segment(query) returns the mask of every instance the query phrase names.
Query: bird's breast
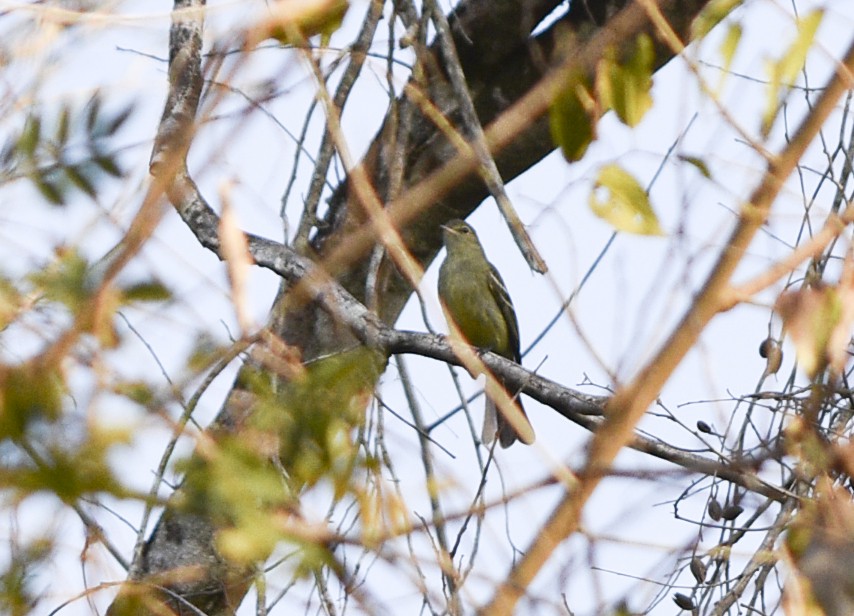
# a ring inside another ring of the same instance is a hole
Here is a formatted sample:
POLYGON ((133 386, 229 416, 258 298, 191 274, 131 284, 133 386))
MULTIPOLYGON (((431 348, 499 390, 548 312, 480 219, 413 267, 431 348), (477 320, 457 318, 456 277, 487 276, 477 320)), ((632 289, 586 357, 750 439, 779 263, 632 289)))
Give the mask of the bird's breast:
POLYGON ((471 345, 496 352, 503 355, 508 346, 508 336, 507 327, 500 309, 490 290, 488 280, 489 273, 472 271, 468 276, 453 276, 441 285, 440 293, 444 301, 444 308, 447 314, 454 322, 471 345))

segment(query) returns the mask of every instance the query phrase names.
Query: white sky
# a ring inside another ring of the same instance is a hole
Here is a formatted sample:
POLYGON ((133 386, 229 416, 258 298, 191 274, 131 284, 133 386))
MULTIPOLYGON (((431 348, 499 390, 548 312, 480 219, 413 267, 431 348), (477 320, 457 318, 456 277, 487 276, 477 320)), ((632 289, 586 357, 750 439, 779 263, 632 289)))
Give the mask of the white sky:
MULTIPOLYGON (((650 193, 667 235, 659 239, 619 236, 571 307, 576 326, 565 319, 523 359, 525 366, 571 387, 588 378, 602 386, 631 377, 673 328, 725 240, 740 200, 748 195, 762 171, 761 159, 738 138, 712 103, 700 94, 684 60, 676 59, 655 76, 654 108, 636 130, 626 129, 609 115, 600 124, 600 137, 581 162, 569 165, 556 153, 509 186, 510 196, 551 269, 547 277, 530 274, 490 201, 470 218, 509 288, 519 316, 523 349, 535 338, 592 265, 613 231, 585 205, 593 177, 601 164, 616 161, 649 183, 675 139, 685 133, 676 153, 703 157, 713 174, 710 182, 688 165, 668 162, 650 193)), ((165 64, 148 55, 166 58, 169 2, 116 2, 125 19, 119 25, 87 24, 65 35, 77 42, 54 59, 48 29, 18 30, 21 39, 46 45, 31 61, 8 68, 3 79, 12 83, 41 69, 47 106, 70 97, 83 100, 98 86, 113 100, 138 102, 132 125, 122 135, 130 178, 95 206, 82 200, 60 210, 40 204, 23 184, 0 189, 0 253, 7 275, 45 261, 57 245, 78 245, 93 259, 103 254, 118 237, 144 193, 152 133, 161 113, 166 85, 165 64), (116 223, 103 221, 104 210, 116 223)), ((676 554, 696 541, 697 526, 673 521, 672 500, 689 484, 677 473, 670 481, 605 480, 586 509, 585 528, 595 537, 595 563, 611 573, 589 570, 586 540, 577 537, 559 549, 558 563, 575 554, 575 565, 563 574, 553 567, 543 572, 531 589, 553 603, 563 592, 576 614, 595 613, 598 600, 628 596, 641 607, 659 590, 654 583, 638 584, 636 577, 664 581, 676 554)), ((175 215, 168 211, 161 226, 125 279, 156 274, 176 292, 172 304, 124 311, 171 378, 182 381, 187 353, 203 331, 223 342, 237 330, 221 264, 197 244, 175 215)), ((295 142, 262 113, 242 121, 240 115, 211 122, 194 143, 190 162, 205 196, 219 208, 218 190, 229 181, 242 225, 249 231, 280 240, 279 202, 294 161, 295 142)), ((780 285, 745 306, 716 319, 662 393, 661 400, 690 429, 699 418, 723 429, 734 407, 727 398, 752 392, 764 367, 756 349, 768 332, 769 311, 780 285)), ((687 54, 719 94, 724 108, 756 138, 765 94, 765 62, 793 38, 790 2, 751 0, 728 20, 744 26, 744 38, 729 76, 719 71, 722 27, 687 54)), ((497 454, 502 481, 493 469, 487 489, 487 501, 547 477, 554 461, 579 462, 590 435, 528 398, 526 407, 539 437, 535 447, 517 446, 497 454)), ((492 579, 501 579, 512 561, 505 522, 515 545, 523 550, 557 499, 556 489, 534 491, 490 518, 481 541, 478 570, 465 586, 476 604, 488 598, 492 579)), ((131 426, 136 434, 132 447, 115 452, 115 464, 129 484, 147 490, 164 442, 164 424, 108 396, 91 397, 91 375, 74 374, 78 412, 111 425, 131 426)), ((79 557, 83 536, 80 524, 49 497, 33 497, 20 505, 17 520, 24 535, 56 526, 62 550, 53 570, 36 576, 35 588, 51 588, 39 612, 49 610, 84 588, 79 557)), ((313 91, 304 69, 291 55, 272 50, 256 53, 232 83, 255 94, 271 86, 286 92, 266 106, 292 134, 298 134, 313 91)), ((479 480, 465 421, 460 414, 432 434, 456 457, 436 453, 438 471, 447 482, 445 512, 460 512, 470 505, 479 480)), ((737 276, 742 281, 787 252, 800 224, 805 203, 794 178, 737 276)), ((812 87, 825 83, 832 58, 839 57, 854 33, 854 4, 847 0, 797 1, 801 15, 816 6, 828 9, 807 68, 812 87)), ((343 117, 352 151, 359 152, 373 135, 384 111, 385 63, 373 58, 343 117)), ((385 415, 386 436, 410 510, 429 518, 415 434, 393 417, 385 415)), ((458 403, 446 368, 431 360, 407 356, 427 422, 439 417, 458 403)), ((389 606, 419 606, 415 587, 399 581, 402 572, 377 564, 367 589, 389 606)), ((130 334, 125 349, 107 356, 123 374, 151 378, 166 388, 152 354, 130 334)), ((228 42, 228 33, 261 2, 213 2, 206 41, 228 42)), ((259 270, 252 274, 251 304, 256 322, 263 323, 277 284, 275 276, 259 270)), ((642 428, 689 448, 701 445, 688 432, 665 419, 647 418, 642 428)), ((100 553, 85 566, 89 586, 123 578, 108 554, 100 553)), ((40 342, 38 333, 18 331, 14 346, 7 335, 0 338, 4 360, 20 359, 40 342)), ((217 412, 234 371, 217 380, 196 416, 202 425, 217 412)), ((407 415, 394 362, 382 380, 383 400, 407 415)), ((130 557, 131 530, 102 511, 98 518, 130 557)), ((311 164, 303 162, 287 213, 291 224, 296 223, 311 164)), ((445 328, 434 301, 439 258, 423 282, 434 327, 445 328)), ((344 45, 360 22, 367 3, 355 0, 342 32, 331 43, 344 45)), ((671 469, 638 454, 624 453, 618 460, 619 469, 671 469)), ((418 308, 410 302, 399 327, 424 331, 418 308)), ((129 501, 110 505, 134 525, 141 507, 129 501)), ((804 111, 803 94, 793 93, 788 121, 793 128, 804 111)), ((688 501, 684 514, 696 518, 705 503, 705 495, 688 501)), ((242 99, 229 96, 218 113, 246 109, 242 99)), ((820 224, 830 204, 818 198, 812 219, 820 224)), ((89 614, 89 607, 80 600, 60 614, 89 614)), ((0 127, 0 135, 21 121, 24 107, 0 127)), ((654 614, 675 613, 668 593, 654 614)), ((793 354, 788 347, 779 380, 792 370, 793 354)), ((326 503, 319 497, 306 506, 322 517, 326 503)), ((812 168, 825 168, 817 146, 811 154, 812 168)), ((784 132, 778 122, 769 144, 779 145, 784 132)), ((375 44, 382 54, 386 43, 383 22, 375 44)), ((480 398, 472 406, 478 429, 483 405, 480 398)), ((462 373, 464 391, 473 393, 478 386, 462 373)), ((288 578, 272 575, 270 594, 288 578)), ((308 153, 315 154, 317 131, 308 140, 308 153)), ((106 606, 109 593, 97 593, 95 603, 106 606)), ((814 186, 817 178, 806 170, 804 184, 814 186)), ((830 145, 837 139, 835 124, 827 131, 830 145)), ((248 598, 241 613, 251 613, 253 600, 248 598)), ((22 8, 6 19, 27 18, 22 8)), ((0 538, 12 531, 0 525, 0 538)))

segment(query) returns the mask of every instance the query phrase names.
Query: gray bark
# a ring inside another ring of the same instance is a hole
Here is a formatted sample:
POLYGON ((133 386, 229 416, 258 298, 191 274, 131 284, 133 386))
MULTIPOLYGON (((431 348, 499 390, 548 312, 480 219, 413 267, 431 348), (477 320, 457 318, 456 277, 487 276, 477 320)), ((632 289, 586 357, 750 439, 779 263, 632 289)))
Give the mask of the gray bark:
MULTIPOLYGON (((607 31, 612 17, 628 3, 614 0, 573 0, 566 14, 535 37, 532 29, 561 2, 554 0, 463 0, 449 19, 457 51, 480 122, 484 127, 531 89, 552 66, 555 38, 570 29, 581 42, 607 31)), ((217 614, 232 614, 251 584, 252 571, 221 559, 214 546, 216 522, 202 510, 189 511, 170 505, 162 515, 145 547, 137 553, 130 577, 136 584, 127 586, 111 608, 111 614, 136 613, 217 614), (133 590, 147 589, 143 602, 133 590), (194 574, 177 576, 177 570, 194 574)), ((306 273, 305 257, 321 260, 367 222, 364 211, 344 182, 334 193, 310 243, 289 261, 284 247, 283 284, 271 317, 271 329, 308 360, 370 338, 369 332, 392 326, 413 290, 389 262, 380 266, 376 324, 367 316, 362 324, 343 325, 325 300, 287 301, 294 282, 306 273)), ((170 53, 170 93, 152 158, 152 174, 166 179, 168 196, 205 246, 217 251, 218 243, 213 217, 184 167, 201 86, 201 21, 187 16, 173 23, 170 53)), ((362 162, 381 200, 397 196, 387 171, 403 142, 402 188, 411 187, 453 159, 457 152, 413 102, 404 97, 398 101, 396 118, 409 117, 405 125, 388 116, 362 162)), ((436 200, 435 205, 417 216, 401 231, 411 253, 425 270, 440 249, 439 225, 452 218, 465 218, 488 194, 483 181, 473 172, 436 200)), ((531 167, 554 149, 546 116, 538 119, 495 158, 505 183, 531 167)), ((435 42, 421 60, 426 72, 418 85, 428 92, 434 104, 452 121, 459 121, 457 98, 445 80, 446 61, 435 42)), ((365 254, 332 275, 353 301, 369 304, 366 287, 371 255, 365 254)), ((659 5, 675 31, 687 41, 690 24, 709 0, 659 1, 659 5)), ((239 430, 246 408, 238 384, 214 424, 217 431, 239 430)), ((637 27, 655 39, 658 67, 674 57, 646 20, 637 27)), ((204 5, 204 0, 176 0, 175 9, 204 5)), ((402 351, 415 343, 398 340, 402 351)), ((260 240, 254 240, 256 252, 264 248, 260 240)), ((386 341, 384 350, 391 353, 394 345, 386 341)), ((577 411, 590 402, 581 400, 577 411)))

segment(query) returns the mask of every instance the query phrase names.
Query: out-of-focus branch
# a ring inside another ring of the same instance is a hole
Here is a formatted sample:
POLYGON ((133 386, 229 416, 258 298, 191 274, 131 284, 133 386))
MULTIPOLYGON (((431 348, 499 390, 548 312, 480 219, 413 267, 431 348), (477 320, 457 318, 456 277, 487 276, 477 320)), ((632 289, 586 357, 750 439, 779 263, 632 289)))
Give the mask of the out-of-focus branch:
MULTIPOLYGON (((425 345, 451 360, 457 360, 441 339, 395 331, 390 328, 413 289, 402 277, 383 290, 379 318, 360 304, 365 288, 368 255, 377 242, 374 226, 357 211, 347 211, 348 188, 341 189, 345 202, 330 203, 329 216, 317 230, 310 250, 319 258, 318 265, 273 242, 249 237, 250 249, 255 261, 278 272, 286 282, 272 317, 272 328, 289 343, 300 348, 306 360, 337 349, 354 338, 338 337, 336 325, 344 323, 343 331, 357 333, 356 339, 399 353, 425 345), (290 282, 299 280, 300 292, 295 294, 290 282)), ((560 3, 555 0, 523 0, 497 3, 492 0, 462 0, 449 21, 462 68, 482 126, 509 108, 485 133, 487 144, 506 180, 529 168, 553 149, 544 113, 565 77, 559 70, 535 87, 547 66, 553 28, 533 38, 531 32, 560 3)), ((201 52, 203 0, 176 0, 170 39, 169 93, 151 159, 151 170, 158 182, 164 182, 170 200, 204 246, 219 254, 216 216, 206 205, 186 168, 186 153, 195 131, 195 116, 202 87, 201 52)), ((453 149, 430 122, 413 122, 411 133, 419 137, 407 140, 402 185, 416 188, 402 191, 387 212, 422 267, 430 262, 440 247, 437 221, 471 212, 485 194, 482 180, 473 173, 479 162, 476 156, 447 156, 453 149), (405 224, 429 209, 433 218, 421 218, 407 230, 405 224)), ((139 570, 144 582, 170 581, 165 600, 177 609, 184 609, 188 602, 209 613, 230 613, 242 599, 252 579, 252 572, 224 561, 216 551, 214 522, 203 515, 189 514, 168 506, 144 550, 145 563, 139 570), (174 570, 184 568, 195 572, 176 581, 174 570)), ((605 49, 630 39, 649 24, 639 15, 628 18, 617 10, 626 3, 622 0, 589 0, 570 4, 566 21, 583 30, 572 66, 591 70, 605 49)), ((546 387, 546 381, 487 353, 482 361, 512 384, 524 384, 526 392, 539 396, 583 420, 581 410, 590 408, 583 395, 546 387)), ((388 194, 378 179, 385 168, 382 145, 393 141, 381 132, 365 159, 369 182, 380 196, 388 194)), ((709 0, 667 0, 668 19, 679 20, 682 32, 709 0)), ((442 83, 442 61, 434 46, 437 74, 426 75, 429 83, 442 83)), ((228 401, 216 422, 231 426, 228 401)), ((662 64, 673 55, 665 49, 656 64, 662 64)))
MULTIPOLYGON (((308 259, 295 253, 291 248, 268 239, 248 235, 250 251, 257 265, 267 268, 291 282, 302 282, 307 293, 337 321, 347 326, 359 341, 378 347, 390 354, 416 354, 459 366, 463 364, 445 336, 396 330, 380 321, 377 316, 308 259)), ((569 420, 593 432, 598 431, 605 421, 603 412, 609 397, 590 395, 568 388, 529 371, 515 363, 492 353, 484 353, 480 359, 490 371, 499 376, 513 389, 519 388, 526 394, 556 411, 569 420)), ((708 458, 635 434, 629 446, 639 451, 678 465, 689 471, 718 477, 770 498, 781 501, 790 496, 787 492, 762 480, 750 469, 708 458)), ((216 253, 219 249, 219 239, 216 233, 219 218, 204 202, 200 194, 196 193, 191 197, 185 193, 182 214, 202 245, 216 253)), ((178 176, 186 191, 194 186, 189 178, 178 176)))
POLYGON ((445 59, 446 68, 453 90, 459 102, 464 129, 471 137, 471 146, 479 161, 480 174, 497 204, 509 227, 514 240, 531 268, 538 273, 545 273, 548 268, 526 231, 508 196, 497 165, 487 145, 486 138, 466 83, 466 79, 452 37, 448 20, 434 1, 430 0, 426 5, 430 7, 437 32, 437 40, 445 59))
POLYGON ((517 601, 560 543, 577 529, 583 508, 619 451, 634 439, 634 428, 711 319, 726 307, 726 297, 732 275, 756 233, 766 221, 772 205, 788 177, 834 108, 839 97, 854 85, 854 42, 819 99, 781 154, 769 161, 762 180, 742 208, 737 225, 697 298, 662 348, 630 383, 618 390, 608 404, 605 423, 594 437, 578 486, 562 499, 529 549, 481 612, 485 614, 511 614, 517 601))
MULTIPOLYGON (((558 94, 562 91, 570 77, 577 72, 590 74, 608 49, 618 49, 627 41, 634 41, 636 36, 653 28, 652 21, 643 8, 636 4, 632 4, 608 20, 607 27, 599 28, 590 39, 579 40, 564 52, 562 61, 548 72, 485 128, 484 135, 490 153, 497 157, 505 150, 515 146, 522 136, 535 129, 538 134, 542 127, 540 123, 558 94)), ((481 160, 472 148, 461 151, 455 150, 452 157, 387 205, 388 216, 396 228, 403 229, 443 201, 448 195, 470 180, 470 176, 477 170, 481 160)), ((326 252, 322 265, 329 271, 335 273, 344 271, 360 261, 377 240, 376 229, 369 223, 352 229, 335 241, 333 249, 326 252)), ((675 0, 659 0, 665 14, 674 10, 675 0)), ((554 149, 550 137, 543 136, 549 145, 547 151, 554 149)), ((696 2, 693 8, 698 12, 704 3, 696 2)), ((438 250, 438 238, 434 247, 438 250)))

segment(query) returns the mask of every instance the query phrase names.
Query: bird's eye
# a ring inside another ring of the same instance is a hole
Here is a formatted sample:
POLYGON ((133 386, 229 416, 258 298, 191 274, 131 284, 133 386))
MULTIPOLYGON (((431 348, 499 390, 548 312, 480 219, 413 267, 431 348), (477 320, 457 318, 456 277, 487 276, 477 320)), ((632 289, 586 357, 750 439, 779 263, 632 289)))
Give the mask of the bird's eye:
POLYGON ((464 234, 466 234, 470 233, 470 228, 466 227, 461 227, 460 232, 464 234))

